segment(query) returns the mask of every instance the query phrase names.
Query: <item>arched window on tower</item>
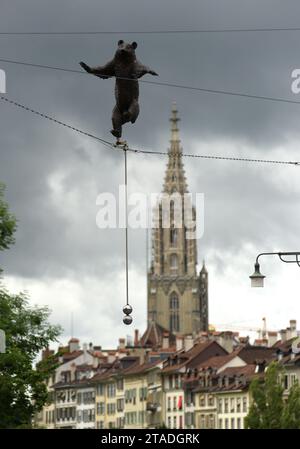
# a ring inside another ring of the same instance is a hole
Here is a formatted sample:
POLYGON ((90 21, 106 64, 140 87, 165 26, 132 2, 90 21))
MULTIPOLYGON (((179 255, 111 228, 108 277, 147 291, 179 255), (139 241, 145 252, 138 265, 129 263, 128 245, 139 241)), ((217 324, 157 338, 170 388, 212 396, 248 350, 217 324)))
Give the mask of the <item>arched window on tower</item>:
POLYGON ((176 292, 172 292, 170 296, 170 299, 169 304, 170 310, 178 310, 179 308, 179 300, 178 296, 176 292))
POLYGON ((179 332, 180 328, 179 317, 179 298, 177 293, 176 292, 172 292, 169 298, 169 307, 170 313, 169 317, 170 321, 170 331, 173 332, 179 332))
POLYGON ((177 229, 173 229, 173 227, 170 231, 170 242, 171 246, 176 247, 177 245, 178 232, 177 229))
POLYGON ((178 258, 177 254, 171 254, 170 259, 170 266, 172 271, 175 272, 178 270, 178 258))
POLYGON ((171 312, 170 315, 170 330, 172 333, 177 332, 181 331, 180 330, 179 318, 179 314, 177 313, 171 312))

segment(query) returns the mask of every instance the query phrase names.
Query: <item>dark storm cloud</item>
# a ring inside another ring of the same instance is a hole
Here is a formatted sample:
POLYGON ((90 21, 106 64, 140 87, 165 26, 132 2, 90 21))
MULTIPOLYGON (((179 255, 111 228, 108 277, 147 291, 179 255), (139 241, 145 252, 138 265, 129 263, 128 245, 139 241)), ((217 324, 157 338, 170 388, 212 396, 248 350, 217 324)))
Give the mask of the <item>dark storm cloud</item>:
MULTIPOLYGON (((95 225, 97 195, 102 191, 116 192, 123 179, 123 160, 120 154, 108 150, 97 143, 6 104, 0 103, 1 116, 0 127, 0 177, 7 185, 7 198, 19 221, 16 246, 1 256, 1 262, 10 276, 50 280, 56 278, 77 279, 88 276, 108 282, 124 268, 124 243, 122 230, 99 231, 95 225)), ((261 95, 298 99, 290 90, 292 70, 300 66, 298 46, 300 32, 215 34, 60 36, 0 37, 0 57, 76 69, 81 59, 92 65, 104 63, 113 55, 119 38, 138 41, 137 57, 159 73, 158 81, 261 95)), ((173 100, 177 101, 181 121, 180 128, 184 151, 204 152, 264 158, 276 157, 286 159, 299 159, 295 143, 299 138, 300 106, 189 91, 141 83, 141 113, 136 125, 125 127, 125 135, 131 146, 163 150, 168 147, 170 106, 173 100)), ((144 2, 136 1, 55 1, 48 2, 4 0, 1 4, 0 31, 119 30, 287 27, 298 26, 300 7, 298 1, 189 1, 185 3, 177 0, 144 2)), ((199 258, 218 252, 234 253, 246 243, 262 249, 276 245, 290 249, 297 245, 298 190, 285 179, 295 179, 296 167, 263 166, 206 161, 192 162, 186 159, 185 164, 189 184, 192 192, 205 192, 205 234, 199 245, 199 258)), ((114 103, 113 92, 114 81, 73 74, 0 63, 7 74, 7 95, 57 118, 110 140, 110 114, 114 103)), ((166 159, 159 157, 129 155, 130 188, 150 193, 161 189, 166 159)), ((145 262, 145 232, 139 231, 130 242, 130 263, 141 275, 145 262)), ((212 260, 223 269, 220 256, 212 260)))

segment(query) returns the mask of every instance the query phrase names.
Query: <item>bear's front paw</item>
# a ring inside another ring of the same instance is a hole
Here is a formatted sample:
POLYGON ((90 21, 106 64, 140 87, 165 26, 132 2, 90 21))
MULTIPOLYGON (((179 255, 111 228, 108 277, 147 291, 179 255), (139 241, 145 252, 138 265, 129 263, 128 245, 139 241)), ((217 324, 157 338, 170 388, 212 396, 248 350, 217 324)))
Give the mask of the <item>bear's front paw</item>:
POLYGON ((88 65, 83 62, 81 62, 79 63, 82 68, 89 73, 91 73, 91 69, 88 65))

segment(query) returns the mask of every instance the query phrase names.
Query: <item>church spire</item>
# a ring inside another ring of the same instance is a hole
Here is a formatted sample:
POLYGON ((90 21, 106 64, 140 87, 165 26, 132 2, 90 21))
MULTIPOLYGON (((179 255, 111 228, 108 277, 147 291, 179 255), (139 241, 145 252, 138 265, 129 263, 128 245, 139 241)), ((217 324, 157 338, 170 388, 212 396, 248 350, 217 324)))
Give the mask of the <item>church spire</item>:
POLYGON ((179 132, 178 125, 179 120, 177 107, 175 102, 173 102, 171 116, 170 120, 171 124, 171 132, 170 147, 168 151, 168 162, 166 171, 163 192, 170 194, 177 192, 182 195, 188 191, 186 182, 185 171, 183 167, 182 156, 182 149, 180 146, 179 132))
POLYGON ((179 151, 180 151, 179 142, 180 144, 178 124, 177 126, 177 122, 181 120, 177 117, 178 110, 177 109, 176 102, 173 102, 172 107, 172 114, 170 119, 171 125, 171 138, 170 143, 171 141, 171 146, 170 151, 174 152, 179 151))
MULTIPOLYGON (((152 233, 152 257, 151 268, 148 273, 148 323, 154 322, 163 328, 169 330, 172 334, 177 333, 185 335, 208 330, 208 275, 205 267, 203 267, 200 275, 197 274, 197 243, 195 238, 188 238, 185 220, 185 208, 182 207, 181 222, 175 221, 175 205, 180 207, 185 198, 182 196, 188 191, 182 159, 182 149, 180 145, 178 123, 179 119, 176 105, 173 102, 170 121, 171 125, 171 136, 163 192, 162 198, 157 202, 155 223, 152 233), (168 215, 169 223, 164 227, 164 219, 168 215)), ((192 206, 193 220, 196 221, 196 210, 192 206)))

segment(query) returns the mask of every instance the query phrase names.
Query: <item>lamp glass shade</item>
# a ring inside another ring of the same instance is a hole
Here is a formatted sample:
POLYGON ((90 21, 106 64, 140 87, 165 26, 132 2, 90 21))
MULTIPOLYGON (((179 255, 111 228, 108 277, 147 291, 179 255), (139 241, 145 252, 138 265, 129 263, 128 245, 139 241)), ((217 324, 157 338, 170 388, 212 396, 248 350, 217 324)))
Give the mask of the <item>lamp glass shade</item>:
POLYGON ((264 277, 266 276, 253 276, 249 277, 251 278, 251 287, 264 287, 264 277))
POLYGON ((264 280, 265 276, 260 273, 260 267, 258 263, 255 264, 255 269, 254 273, 250 276, 251 282, 251 287, 264 287, 264 280))

